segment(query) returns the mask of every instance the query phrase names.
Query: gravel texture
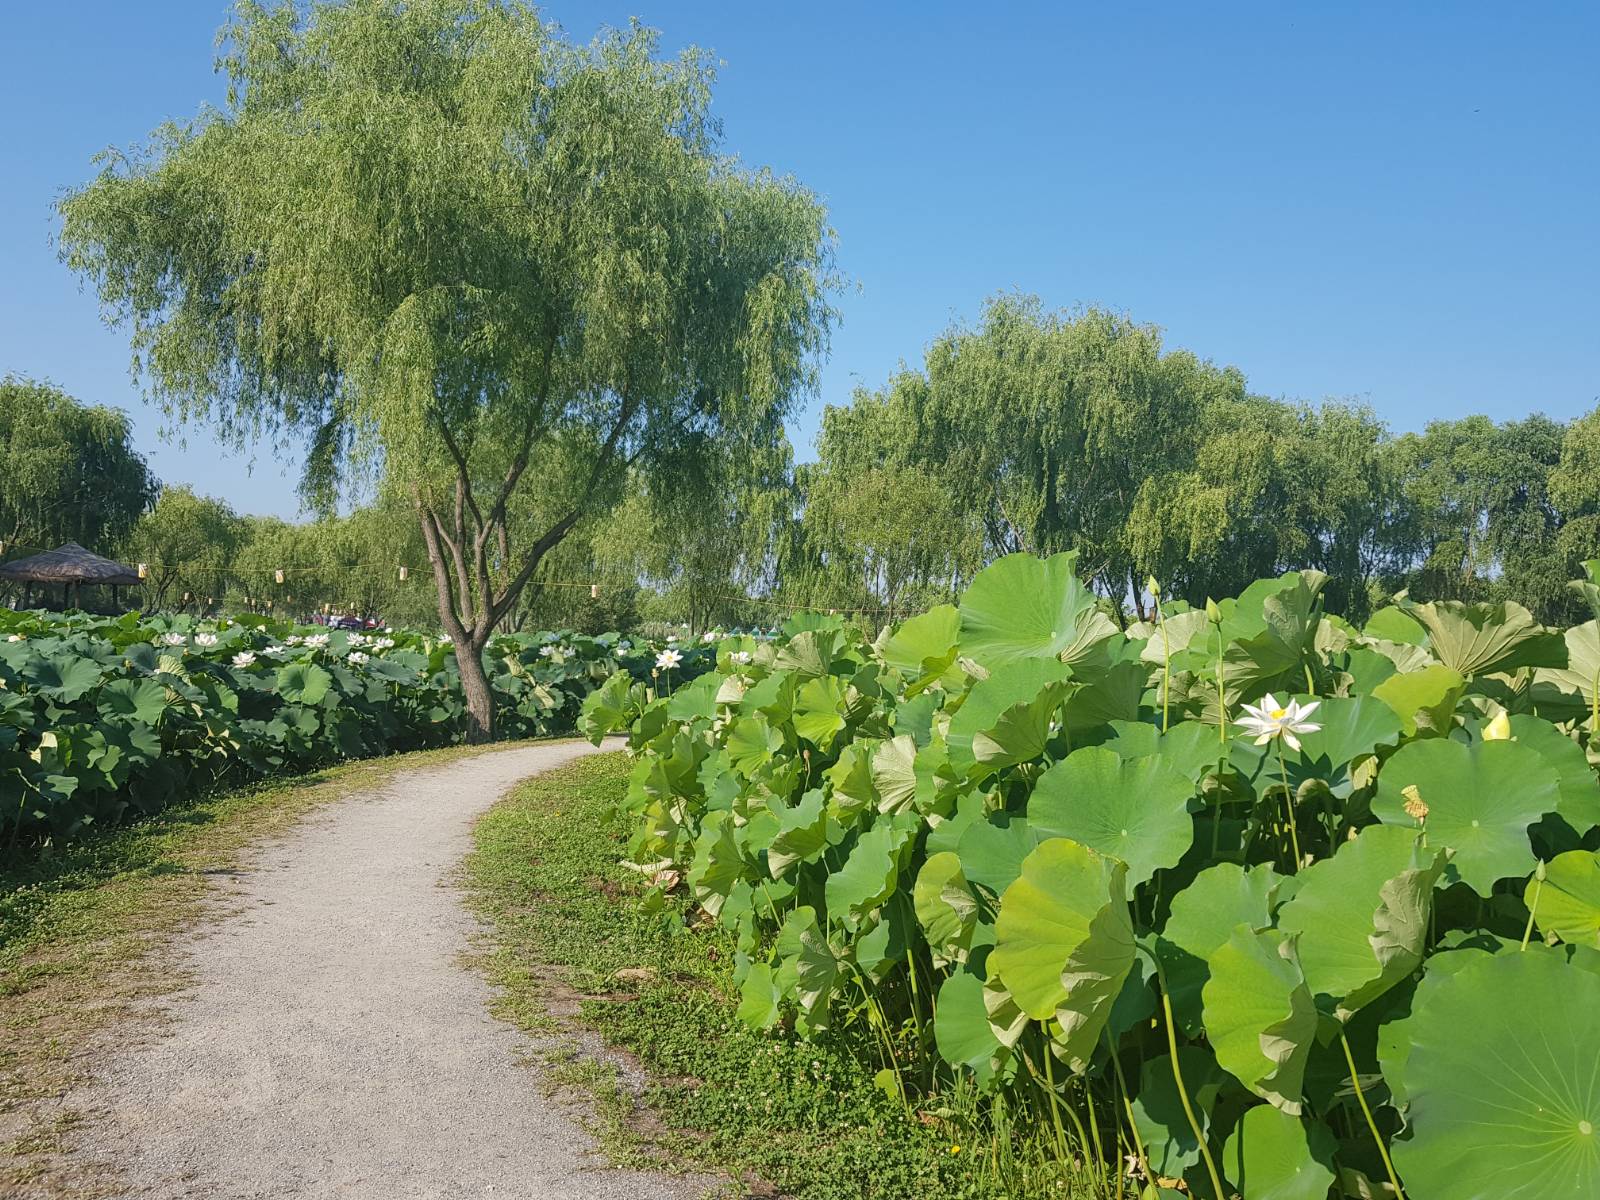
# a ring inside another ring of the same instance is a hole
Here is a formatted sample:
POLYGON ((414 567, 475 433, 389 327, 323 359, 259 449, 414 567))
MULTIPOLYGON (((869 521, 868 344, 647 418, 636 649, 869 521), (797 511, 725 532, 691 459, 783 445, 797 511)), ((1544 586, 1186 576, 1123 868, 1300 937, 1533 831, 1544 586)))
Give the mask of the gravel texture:
POLYGON ((287 840, 261 848, 219 894, 215 911, 176 947, 171 965, 193 983, 161 1006, 165 1019, 102 1069, 83 1103, 92 1115, 83 1151, 118 1172, 128 1196, 225 1198, 330 1197, 381 1200, 490 1196, 532 1200, 693 1198, 704 1194, 708 1181, 619 1171, 608 1167, 566 1107, 548 1098, 521 1033, 489 1015, 490 987, 461 960, 479 927, 461 905, 452 876, 469 848, 472 820, 519 781, 593 751, 572 741, 501 751, 399 776, 379 790, 356 794, 311 817, 287 840))

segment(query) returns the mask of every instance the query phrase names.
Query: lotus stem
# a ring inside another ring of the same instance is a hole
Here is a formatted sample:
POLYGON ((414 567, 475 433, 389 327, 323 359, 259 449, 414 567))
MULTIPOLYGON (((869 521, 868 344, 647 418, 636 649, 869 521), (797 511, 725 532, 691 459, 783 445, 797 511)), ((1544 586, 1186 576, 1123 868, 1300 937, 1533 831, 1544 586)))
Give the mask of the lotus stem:
POLYGON ((1535 884, 1532 902, 1529 906, 1529 913, 1519 950, 1525 952, 1529 944, 1535 921, 1535 916, 1542 891, 1542 886, 1544 879, 1543 863, 1535 873, 1535 884))
POLYGON ((1149 1165, 1148 1158, 1129 1099, 1129 1090, 1123 1068, 1108 1030, 1106 1039, 1118 1085, 1123 1109, 1126 1117, 1136 1156, 1141 1169, 1147 1179, 1154 1179, 1149 1165))
POLYGON ((1400 1182, 1388 1150, 1379 1132, 1372 1112, 1365 1098, 1351 1048, 1342 1023, 1340 1027, 1340 1040, 1358 1102, 1384 1165, 1389 1181, 1395 1192, 1397 1200, 1407 1200, 1405 1192, 1400 1182))
POLYGON ((1162 730, 1164 734, 1169 728, 1170 673, 1170 640, 1158 591, 1154 598, 1158 623, 1162 635, 1163 645, 1162 710, 1162 730))
POLYGON ((1297 831, 1297 825, 1293 805, 1293 795, 1287 774, 1286 761, 1283 749, 1283 739, 1281 735, 1276 739, 1280 772, 1280 778, 1284 791, 1284 805, 1293 855, 1293 864, 1290 874, 1297 873, 1302 861, 1297 831))
POLYGON ((1184 1112, 1202 1154, 1212 1186, 1215 1200, 1227 1200, 1219 1173, 1203 1130, 1197 1118, 1181 1073, 1173 1014, 1164 972, 1156 959, 1161 990, 1163 1013, 1172 1071, 1184 1112))

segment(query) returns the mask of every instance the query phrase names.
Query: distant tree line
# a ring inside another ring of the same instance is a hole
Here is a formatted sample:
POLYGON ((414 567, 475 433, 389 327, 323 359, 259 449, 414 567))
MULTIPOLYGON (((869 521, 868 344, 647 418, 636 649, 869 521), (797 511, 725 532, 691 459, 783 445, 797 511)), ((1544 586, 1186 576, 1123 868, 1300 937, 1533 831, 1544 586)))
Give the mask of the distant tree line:
MULTIPOLYGON (((1578 618, 1565 585, 1600 548, 1600 409, 1567 423, 1536 414, 1506 424, 1470 415, 1396 435, 1363 403, 1289 401, 1252 394, 1241 371, 1163 348, 1159 329, 1104 311, 1050 312, 1031 297, 995 298, 975 324, 953 327, 929 345, 923 362, 823 413, 813 462, 794 464, 788 444, 701 464, 693 486, 660 489, 642 472, 627 479, 620 504, 582 522, 547 555, 504 624, 602 628, 657 622, 692 626, 774 624, 792 605, 855 611, 871 626, 957 596, 970 576, 999 554, 1075 549, 1098 590, 1130 617, 1146 615, 1145 577, 1193 603, 1237 592, 1255 578, 1305 566, 1329 573, 1329 606, 1357 620, 1404 589, 1417 598, 1516 599, 1549 623, 1578 618)), ((148 566, 142 602, 152 608, 354 612, 427 627, 439 622, 420 531, 403 498, 380 497, 348 514, 299 523, 244 515, 184 487, 160 488, 133 447, 127 419, 115 410, 83 406, 49 385, 10 376, 0 386, 0 533, 7 557, 70 539, 148 566)))

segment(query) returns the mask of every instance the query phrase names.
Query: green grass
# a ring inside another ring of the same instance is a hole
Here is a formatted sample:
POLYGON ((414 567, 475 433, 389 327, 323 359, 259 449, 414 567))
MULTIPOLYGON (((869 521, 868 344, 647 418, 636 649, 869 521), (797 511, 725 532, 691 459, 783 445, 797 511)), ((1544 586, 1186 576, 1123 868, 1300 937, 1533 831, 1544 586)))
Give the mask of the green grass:
POLYGON ((625 790, 627 762, 620 753, 586 759, 529 782, 481 820, 466 871, 469 890, 494 929, 494 948, 482 961, 500 990, 499 1013, 535 1034, 587 1027, 636 1059, 648 1077, 641 1095, 631 1093, 612 1064, 566 1049, 554 1069, 558 1081, 580 1087, 597 1098, 596 1131, 613 1157, 624 1165, 717 1171, 753 1196, 777 1193, 803 1200, 1073 1199, 1115 1194, 1049 1154, 1040 1138, 1012 1136, 1001 1115, 986 1110, 970 1092, 957 1088, 923 1098, 909 1110, 873 1083, 882 1064, 865 1030, 843 1031, 820 1043, 806 1043, 782 1032, 758 1033, 737 1023, 732 944, 714 927, 685 927, 681 912, 646 916, 635 901, 644 890, 638 876, 621 865, 625 832, 612 811, 625 790))
POLYGON ((236 867, 245 848, 263 838, 286 832, 311 810, 353 792, 383 785, 393 774, 503 747, 449 748, 363 761, 272 784, 216 795, 173 806, 143 821, 102 831, 59 848, 15 850, 0 854, 0 1195, 88 1198, 118 1194, 114 1181, 94 1174, 64 1155, 81 1115, 62 1102, 99 1054, 130 1034, 130 1020, 148 1020, 148 1001, 185 983, 152 958, 172 933, 193 921, 217 882, 236 867))

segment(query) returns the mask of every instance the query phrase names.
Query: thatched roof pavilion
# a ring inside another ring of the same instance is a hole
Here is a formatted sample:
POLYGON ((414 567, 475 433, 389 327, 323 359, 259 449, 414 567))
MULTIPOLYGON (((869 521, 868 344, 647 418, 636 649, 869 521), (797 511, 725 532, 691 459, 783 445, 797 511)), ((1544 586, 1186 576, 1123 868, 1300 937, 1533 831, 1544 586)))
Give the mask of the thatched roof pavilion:
POLYGON ((74 542, 69 542, 56 549, 0 565, 0 580, 23 583, 136 585, 141 582, 136 570, 119 562, 96 555, 74 542))
POLYGON ((123 585, 138 585, 141 580, 136 570, 122 563, 96 555, 74 542, 69 542, 53 550, 0 565, 0 583, 23 584, 25 604, 31 603, 33 587, 41 584, 47 597, 52 584, 60 586, 63 607, 73 595, 81 608, 84 584, 110 586, 113 608, 119 604, 118 588, 123 585))

